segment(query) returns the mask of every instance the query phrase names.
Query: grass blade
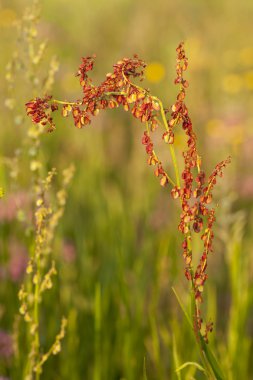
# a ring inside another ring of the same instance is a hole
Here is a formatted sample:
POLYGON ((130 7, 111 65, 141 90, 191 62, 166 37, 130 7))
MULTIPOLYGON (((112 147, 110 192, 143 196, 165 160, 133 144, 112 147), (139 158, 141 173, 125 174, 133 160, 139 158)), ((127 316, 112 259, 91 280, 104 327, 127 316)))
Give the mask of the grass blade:
MULTIPOLYGON (((205 358, 203 356, 203 360, 205 359, 206 365, 208 362, 208 364, 212 370, 217 380, 225 380, 225 378, 220 366, 212 351, 208 345, 205 342, 201 334, 199 333, 200 342, 201 346, 201 350, 205 357, 205 358)), ((184 314, 191 328, 193 328, 192 322, 190 317, 186 310, 185 309, 181 300, 173 286, 172 289, 184 314)))
POLYGON ((219 364, 211 349, 205 342, 202 336, 200 335, 201 344, 203 351, 210 366, 217 380, 225 380, 225 377, 219 364))
POLYGON ((178 370, 179 366, 179 361, 177 348, 175 335, 173 334, 172 338, 173 340, 173 347, 172 345, 173 353, 173 359, 175 364, 176 370, 175 370, 178 380, 182 380, 180 370, 178 370))
POLYGON ((188 366, 194 366, 201 371, 205 373, 206 373, 206 370, 199 364, 195 362, 186 362, 183 364, 174 371, 177 373, 178 373, 182 370, 188 366))
POLYGON ((181 300, 176 291, 174 287, 172 287, 172 290, 175 295, 180 306, 190 326, 193 327, 192 324, 192 323, 191 319, 189 315, 185 309, 181 300))
POLYGON ((143 380, 149 380, 147 379, 146 366, 146 359, 144 356, 143 367, 143 380))

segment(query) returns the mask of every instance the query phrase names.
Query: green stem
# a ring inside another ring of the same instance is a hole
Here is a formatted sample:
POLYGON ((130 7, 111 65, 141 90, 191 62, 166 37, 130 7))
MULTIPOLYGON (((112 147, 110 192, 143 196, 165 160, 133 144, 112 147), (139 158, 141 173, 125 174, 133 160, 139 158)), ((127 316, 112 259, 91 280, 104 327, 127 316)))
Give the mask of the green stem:
POLYGON ((199 349, 200 356, 205 369, 209 380, 215 380, 210 369, 209 363, 208 362, 204 354, 202 344, 201 338, 201 334, 198 328, 197 323, 197 306, 195 298, 194 286, 192 281, 191 300, 191 309, 192 325, 197 345, 198 345, 199 349))
POLYGON ((73 102, 63 101, 55 99, 54 100, 53 98, 52 103, 55 103, 65 105, 75 105, 77 106, 83 104, 80 102, 73 102))
MULTIPOLYGON (((174 147, 172 144, 169 144, 169 147, 172 160, 175 173, 176 177, 176 182, 178 187, 180 188, 180 180, 178 167, 174 147)), ((154 96, 151 96, 152 99, 157 101, 159 103, 160 109, 161 114, 166 131, 170 131, 169 130, 165 114, 164 110, 163 105, 160 99, 154 96)), ((148 92, 144 89, 135 84, 134 84, 128 80, 124 74, 124 72, 122 72, 122 74, 126 82, 135 87, 140 91, 146 93, 148 92)))
MULTIPOLYGON (((194 285, 193 279, 194 277, 194 272, 192 267, 190 267, 191 281, 191 312, 192 326, 197 345, 198 345, 201 358, 203 364, 206 370, 207 375, 210 380, 214 380, 214 379, 210 370, 210 367, 208 361, 205 356, 203 351, 202 342, 201 338, 202 338, 201 334, 197 325, 198 309, 197 303, 195 298, 194 285)), ((188 224, 189 230, 187 238, 187 248, 191 255, 192 255, 191 234, 190 224, 189 226, 188 224)))
MULTIPOLYGON (((39 327, 39 299, 40 279, 40 254, 38 254, 37 259, 37 277, 35 286, 34 301, 34 322, 36 326, 34 342, 35 350, 34 357, 35 355, 35 360, 37 360, 39 353, 40 344, 39 327)), ((40 380, 40 371, 36 371, 36 380, 40 380)))
POLYGON ((101 322, 102 318, 101 295, 101 287, 100 283, 96 283, 95 294, 95 327, 95 366, 93 378, 95 380, 101 380, 102 373, 101 368, 101 322))
POLYGON ((119 92, 121 91, 117 92, 105 92, 104 95, 107 96, 115 96, 120 95, 125 96, 128 94, 124 92, 119 92))

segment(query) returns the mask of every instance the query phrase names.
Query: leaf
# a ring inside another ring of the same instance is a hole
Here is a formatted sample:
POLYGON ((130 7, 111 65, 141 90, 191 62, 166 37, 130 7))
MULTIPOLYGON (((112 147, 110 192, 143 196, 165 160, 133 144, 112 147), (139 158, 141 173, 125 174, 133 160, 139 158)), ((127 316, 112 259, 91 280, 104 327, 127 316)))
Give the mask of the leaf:
POLYGON ((211 349, 205 342, 202 336, 200 334, 201 343, 203 351, 205 354, 207 360, 212 369, 217 380, 225 380, 225 377, 218 362, 211 349))
MULTIPOLYGON (((212 351, 208 345, 205 342, 201 334, 199 333, 200 342, 201 346, 202 353, 204 354, 203 360, 207 361, 207 362, 211 368, 217 380, 224 380, 225 378, 220 366, 212 351)), ((189 315, 185 309, 182 302, 177 293, 175 289, 172 286, 172 289, 184 314, 190 326, 193 328, 193 326, 189 315)), ((192 298, 192 307, 194 307, 195 303, 195 299, 192 298)))
POLYGON ((146 360, 144 356, 143 367, 143 380, 149 380, 147 379, 146 366, 146 360))
POLYGON ((182 302, 177 293, 174 287, 172 287, 172 291, 173 291, 175 295, 182 310, 188 322, 192 329, 193 326, 192 325, 191 319, 189 315, 185 309, 182 302))
POLYGON ((176 372, 180 372, 180 371, 188 366, 192 365, 193 366, 194 366, 201 371, 205 373, 206 373, 206 370, 199 364, 195 362, 186 362, 183 364, 174 371, 176 372))
MULTIPOLYGON (((173 357, 175 365, 175 366, 179 368, 178 365, 179 367, 179 360, 178 355, 176 341, 174 333, 172 336, 173 342, 173 347, 172 345, 173 353, 173 357)), ((179 371, 176 369, 175 371, 177 375, 178 380, 182 380, 180 371, 179 371)))

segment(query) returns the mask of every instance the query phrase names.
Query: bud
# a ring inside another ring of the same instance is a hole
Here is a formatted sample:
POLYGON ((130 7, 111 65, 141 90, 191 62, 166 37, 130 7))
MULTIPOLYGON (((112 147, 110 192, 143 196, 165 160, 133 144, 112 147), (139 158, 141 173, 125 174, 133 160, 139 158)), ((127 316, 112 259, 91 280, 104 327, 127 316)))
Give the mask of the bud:
POLYGON ((160 180, 160 185, 164 187, 167 185, 168 181, 168 179, 166 175, 163 175, 161 179, 160 180))
POLYGON ((177 199, 179 197, 180 193, 179 189, 176 185, 171 191, 171 195, 173 199, 177 199))

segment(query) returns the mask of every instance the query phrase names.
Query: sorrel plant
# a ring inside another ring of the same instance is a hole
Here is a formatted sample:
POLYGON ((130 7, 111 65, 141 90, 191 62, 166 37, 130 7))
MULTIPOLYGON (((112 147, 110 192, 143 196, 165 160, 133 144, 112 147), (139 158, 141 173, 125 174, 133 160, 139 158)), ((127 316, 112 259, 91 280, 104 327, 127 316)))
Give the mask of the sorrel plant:
MULTIPOLYGON (((56 168, 48 171, 41 159, 41 138, 43 134, 43 126, 29 124, 23 130, 27 131, 24 137, 20 139, 18 148, 15 152, 13 157, 4 157, 3 161, 8 169, 8 174, 10 178, 10 188, 15 189, 13 196, 14 201, 17 205, 12 217, 17 219, 22 230, 22 234, 25 238, 25 252, 27 252, 23 269, 18 277, 21 282, 18 294, 19 304, 19 314, 15 316, 12 339, 9 339, 9 351, 14 357, 12 364, 8 363, 11 368, 11 378, 17 377, 27 380, 40 378, 45 362, 53 355, 57 355, 61 349, 61 341, 64 337, 67 326, 67 319, 62 316, 58 332, 54 337, 49 346, 43 345, 42 326, 44 317, 43 309, 46 292, 52 289, 57 275, 57 269, 53 255, 55 239, 55 231, 64 212, 67 196, 68 188, 74 173, 74 166, 72 165, 62 171, 62 177, 58 191, 52 191, 51 187, 57 174, 56 168), (16 202, 18 194, 26 193, 26 202, 16 202), (27 180, 24 173, 29 173, 27 180)), ((50 91, 58 65, 57 60, 53 56, 49 63, 43 61, 45 54, 46 42, 38 37, 38 24, 40 17, 40 6, 38 0, 33 0, 29 7, 24 9, 22 16, 17 25, 17 37, 13 53, 6 67, 6 95, 5 106, 12 113, 8 114, 16 125, 25 124, 25 115, 19 112, 19 99, 22 94, 17 90, 20 76, 22 76, 22 82, 29 92, 50 91)), ((20 263, 14 263, 17 271, 20 263)), ((7 334, 5 340, 7 346, 9 336, 7 334)), ((3 194, 0 187, 0 199, 3 194)), ((9 197, 11 193, 6 192, 9 197)), ((0 347, 2 342, 0 337, 0 347)))
POLYGON ((108 73, 105 80, 98 86, 94 85, 87 73, 93 69, 95 56, 83 57, 77 73, 82 89, 82 99, 72 102, 57 100, 48 95, 42 98, 35 98, 26 104, 27 113, 35 124, 45 127, 51 133, 55 128, 52 113, 60 109, 63 117, 72 116, 76 127, 81 128, 90 124, 93 116, 98 115, 100 111, 108 108, 112 109, 121 106, 145 125, 142 141, 148 156, 148 164, 154 167, 154 174, 159 180, 161 186, 168 188, 173 199, 177 199, 180 203, 181 211, 178 229, 183 234, 182 253, 185 264, 185 276, 191 286, 191 317, 185 312, 196 338, 207 377, 220 379, 224 378, 220 368, 208 345, 208 337, 213 328, 213 323, 204 321, 201 309, 205 284, 208 277, 207 272, 209 254, 213 252, 213 241, 214 237, 213 228, 215 220, 215 208, 212 204, 213 190, 218 177, 223 177, 223 170, 230 161, 230 157, 218 163, 211 174, 207 175, 202 168, 202 162, 197 146, 197 138, 185 102, 186 90, 189 85, 188 81, 183 77, 188 65, 188 60, 185 54, 184 44, 180 43, 177 48, 176 75, 175 84, 179 86, 178 94, 175 102, 169 109, 165 108, 160 99, 152 95, 149 90, 135 84, 133 80, 137 78, 142 81, 146 64, 135 55, 131 58, 125 58, 117 62, 113 67, 113 73, 108 73), (161 137, 169 148, 172 164, 170 170, 166 169, 164 161, 159 156, 152 138, 152 133, 160 127, 162 128, 161 137), (183 159, 183 166, 180 171, 174 147, 174 135, 180 127, 186 135, 187 145, 182 153, 183 159), (202 240, 202 252, 193 252, 192 243, 195 235, 202 240))

